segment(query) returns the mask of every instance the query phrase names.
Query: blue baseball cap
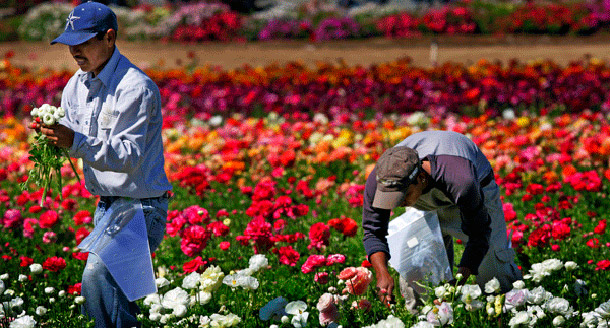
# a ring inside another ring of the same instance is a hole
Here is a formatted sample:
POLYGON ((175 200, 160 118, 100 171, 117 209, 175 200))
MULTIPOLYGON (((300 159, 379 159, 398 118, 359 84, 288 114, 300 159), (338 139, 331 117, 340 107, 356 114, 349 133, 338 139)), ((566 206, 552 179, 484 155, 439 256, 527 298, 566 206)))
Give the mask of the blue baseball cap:
POLYGON ((61 35, 51 42, 51 44, 60 43, 71 46, 82 44, 94 37, 100 32, 105 32, 110 29, 118 30, 118 25, 116 15, 110 8, 103 4, 96 2, 86 2, 75 7, 68 17, 66 21, 65 31, 61 35))

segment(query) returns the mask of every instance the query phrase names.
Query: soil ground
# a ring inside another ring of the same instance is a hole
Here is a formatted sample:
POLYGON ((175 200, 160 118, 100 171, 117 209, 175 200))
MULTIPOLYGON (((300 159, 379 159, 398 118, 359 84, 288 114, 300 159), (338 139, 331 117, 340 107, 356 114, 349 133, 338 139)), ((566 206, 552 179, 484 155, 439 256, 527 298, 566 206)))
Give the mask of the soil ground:
MULTIPOLYGON (((475 37, 425 38, 414 40, 371 39, 367 40, 316 43, 297 41, 242 43, 215 43, 183 44, 159 42, 130 42, 121 40, 117 43, 120 51, 140 67, 178 68, 191 61, 189 54, 194 55, 198 65, 218 66, 224 69, 233 69, 248 64, 255 67, 266 66, 275 63, 282 65, 291 61, 299 61, 310 67, 319 61, 335 63, 343 61, 350 65, 361 65, 367 67, 372 64, 392 61, 400 58, 411 57, 415 66, 429 67, 434 56, 438 63, 450 61, 468 64, 483 59, 505 63, 512 59, 524 62, 532 60, 550 59, 561 65, 586 58, 590 56, 604 60, 608 59, 610 51, 610 36, 606 35, 597 36, 576 38, 539 36, 529 37, 475 37)), ((77 67, 66 46, 60 44, 51 46, 46 42, 10 42, 0 44, 0 58, 8 51, 14 50, 13 65, 35 68, 46 68, 75 70, 77 67)))

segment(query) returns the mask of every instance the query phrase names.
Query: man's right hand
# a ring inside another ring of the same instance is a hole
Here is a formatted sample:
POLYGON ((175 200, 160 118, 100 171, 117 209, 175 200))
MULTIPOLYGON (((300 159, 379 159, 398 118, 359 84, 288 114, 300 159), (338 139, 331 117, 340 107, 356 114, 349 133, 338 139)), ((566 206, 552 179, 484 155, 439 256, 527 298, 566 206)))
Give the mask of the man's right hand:
POLYGON ((394 280, 390 274, 388 270, 387 260, 385 252, 378 252, 371 255, 369 259, 374 269, 376 274, 377 285, 377 293, 379 298, 381 302, 388 306, 395 303, 393 291, 394 287, 394 280))

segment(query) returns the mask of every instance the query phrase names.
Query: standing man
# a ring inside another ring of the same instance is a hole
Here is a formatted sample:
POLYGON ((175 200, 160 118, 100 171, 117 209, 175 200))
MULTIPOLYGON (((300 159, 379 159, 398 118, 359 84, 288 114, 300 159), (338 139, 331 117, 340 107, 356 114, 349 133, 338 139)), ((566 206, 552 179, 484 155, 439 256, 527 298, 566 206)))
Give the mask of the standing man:
MULTIPOLYGON (((471 275, 476 275, 476 283, 482 286, 494 277, 498 279, 504 293, 512 288, 512 282, 521 278, 521 274, 514 262, 515 251, 510 248, 499 190, 490 163, 475 143, 462 134, 446 131, 426 131, 411 135, 394 147, 385 151, 378 160, 375 168, 368 177, 365 188, 363 213, 364 247, 376 273, 378 291, 380 299, 385 302, 393 302, 392 293, 395 283, 388 270, 389 250, 386 238, 391 210, 399 206, 411 206, 421 210, 436 210, 450 263, 453 267, 453 238, 458 238, 467 242, 457 271, 463 275, 462 283, 471 275)), ((410 283, 401 278, 401 291, 411 309, 415 308, 416 296, 410 283)))
MULTIPOLYGON (((105 5, 94 2, 86 2, 74 8, 67 19, 65 31, 50 44, 61 43, 67 45, 71 54, 80 68, 68 82, 63 91, 61 103, 66 115, 59 124, 41 130, 54 145, 68 149, 71 157, 82 158, 86 189, 92 194, 100 196, 94 219, 96 224, 116 199, 126 197, 140 200, 144 213, 151 253, 157 248, 163 239, 168 207, 168 192, 172 189, 164 170, 164 156, 162 138, 162 117, 160 95, 157 85, 118 51, 115 44, 118 26, 115 14, 105 5)), ((136 317, 139 310, 134 301, 130 303, 97 254, 90 253, 82 278, 82 294, 86 299, 82 312, 95 320, 97 327, 140 327, 136 317)))

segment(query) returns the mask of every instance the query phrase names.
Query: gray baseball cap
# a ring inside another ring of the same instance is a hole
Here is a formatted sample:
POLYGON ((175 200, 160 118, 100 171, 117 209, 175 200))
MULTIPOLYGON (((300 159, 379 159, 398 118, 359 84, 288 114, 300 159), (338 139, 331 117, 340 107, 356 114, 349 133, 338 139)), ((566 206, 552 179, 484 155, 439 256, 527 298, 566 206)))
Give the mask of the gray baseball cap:
POLYGON ((417 151, 411 148, 404 146, 395 146, 385 151, 378 160, 376 166, 376 174, 377 188, 372 206, 377 208, 386 209, 392 209, 399 206, 404 199, 408 188, 416 179, 421 170, 421 162, 417 151))

